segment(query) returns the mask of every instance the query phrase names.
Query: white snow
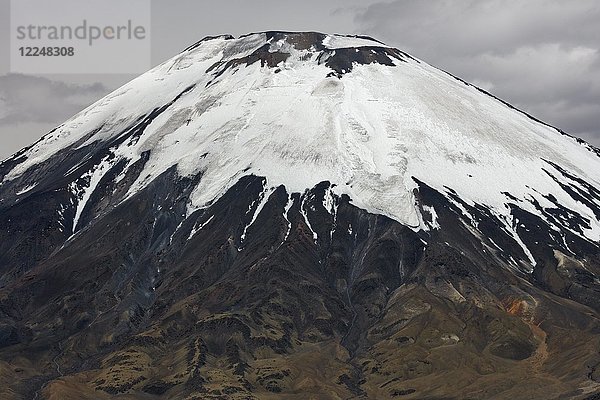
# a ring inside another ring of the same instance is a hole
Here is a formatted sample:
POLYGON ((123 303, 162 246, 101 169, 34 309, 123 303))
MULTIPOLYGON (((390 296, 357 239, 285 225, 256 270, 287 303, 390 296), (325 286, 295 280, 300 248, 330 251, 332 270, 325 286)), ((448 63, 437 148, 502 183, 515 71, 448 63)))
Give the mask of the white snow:
POLYGON ((336 206, 331 187, 330 187, 325 190, 325 192, 323 202, 323 206, 331 215, 335 215, 336 210, 336 206))
POLYGON ((98 184, 104 175, 110 168, 113 165, 110 161, 110 157, 106 156, 99 164, 82 176, 83 185, 79 187, 75 181, 71 185, 71 189, 77 200, 77 206, 72 226, 72 233, 74 234, 79 220, 84 209, 91 196, 95 190, 98 184))
POLYGON ((210 223, 214 218, 214 215, 212 215, 209 219, 199 225, 195 225, 190 233, 188 237, 188 240, 192 239, 196 234, 197 233, 210 223))
POLYGON ((334 196, 334 192, 331 186, 325 190, 323 202, 323 207, 331 214, 333 218, 332 223, 332 227, 330 231, 330 239, 332 239, 333 234, 337 227, 337 212, 339 205, 334 196))
POLYGON ((315 243, 317 242, 318 238, 318 234, 314 231, 309 220, 308 215, 306 211, 306 204, 307 196, 306 194, 303 198, 300 208, 301 213, 304 219, 307 226, 313 235, 313 239, 315 243))
POLYGON ((292 197, 288 194, 288 198, 284 211, 283 215, 288 225, 286 233, 284 238, 281 244, 283 244, 287 239, 288 238, 291 231, 292 225, 290 220, 289 219, 289 212, 291 208, 293 205, 293 201, 292 197))
MULTIPOLYGON (((267 188, 266 186, 259 196, 259 203, 254 210, 253 215, 251 220, 245 227, 241 236, 241 245, 244 242, 248 228, 253 225, 262 210, 268 201, 271 195, 275 190, 274 186, 267 188)), ((250 207, 250 211, 254 207, 254 203, 250 207)))
MULTIPOLYGON (((137 143, 126 142, 115 150, 115 156, 135 162, 144 151, 151 149, 150 160, 129 192, 130 196, 175 164, 183 177, 203 172, 203 177, 191 197, 188 214, 205 207, 223 194, 244 175, 265 176, 268 188, 284 185, 289 193, 302 193, 323 181, 331 181, 335 195, 347 194, 355 205, 370 212, 386 215, 416 230, 422 226, 413 193, 416 178, 442 193, 449 193, 449 187, 466 203, 484 205, 506 221, 511 220, 505 191, 520 200, 519 207, 546 219, 530 202, 533 198, 544 207, 554 206, 543 195, 552 193, 559 203, 589 220, 591 228, 583 232, 586 239, 600 242, 600 223, 590 208, 571 198, 543 169, 562 179, 561 174, 543 160, 549 160, 600 189, 600 158, 575 140, 559 133, 425 63, 409 59, 392 67, 377 64, 357 65, 341 79, 327 76, 332 70, 316 61, 319 55, 308 50, 298 51, 286 42, 271 43, 271 52, 279 49, 291 53, 290 58, 278 66, 279 72, 258 63, 231 68, 217 78, 208 69, 216 63, 243 57, 267 43, 266 34, 254 34, 240 39, 228 40, 221 38, 205 41, 193 50, 182 53, 129 83, 70 119, 26 153, 26 160, 15 167, 3 180, 14 179, 33 165, 72 144, 79 146, 117 136, 140 117, 169 102, 191 85, 196 85, 149 125, 137 143)), ((367 39, 329 35, 324 45, 329 48, 380 45, 367 39)), ((92 174, 92 181, 78 204, 77 219, 105 169, 99 166, 92 174)), ((474 224, 473 218, 458 203, 454 202, 474 224)), ((511 225, 514 239, 520 240, 511 225)), ((301 212, 309 224, 302 206, 301 212)))
POLYGON ((532 268, 536 266, 536 262, 532 254, 520 237, 517 232, 516 227, 518 224, 518 220, 514 220, 512 217, 513 220, 511 224, 512 226, 506 229, 507 233, 512 236, 515 241, 519 244, 523 251, 530 261, 531 267, 527 272, 532 273, 534 269, 532 268))
POLYGON ((423 208, 427 213, 429 213, 431 220, 431 222, 427 222, 423 225, 425 230, 436 229, 440 229, 440 226, 438 222, 438 216, 436 211, 434 207, 425 205, 423 208))
POLYGON ((16 194, 17 195, 19 196, 24 194, 30 191, 37 186, 37 183, 32 183, 34 184, 29 185, 21 190, 17 191, 16 194))
POLYGON ((374 46, 381 47, 390 47, 373 39, 355 37, 354 36, 328 35, 323 42, 324 46, 329 49, 349 48, 356 47, 370 47, 374 46))

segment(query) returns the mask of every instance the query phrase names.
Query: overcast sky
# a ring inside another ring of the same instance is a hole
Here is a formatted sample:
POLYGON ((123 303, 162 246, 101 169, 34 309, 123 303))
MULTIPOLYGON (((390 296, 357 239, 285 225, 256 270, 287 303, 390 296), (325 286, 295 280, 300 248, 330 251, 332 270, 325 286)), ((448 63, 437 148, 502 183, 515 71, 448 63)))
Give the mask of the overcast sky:
MULTIPOLYGON (((152 42, 152 64, 158 64, 204 36, 227 33, 235 35, 267 30, 313 30, 330 33, 367 34, 408 52, 434 65, 490 91, 499 97, 545 121, 600 147, 600 1, 594 0, 398 0, 394 1, 354 0, 229 0, 225 2, 190 0, 153 0, 151 32, 152 42)), ((67 75, 37 76, 10 74, 7 57, 0 57, 0 159, 35 141, 49 130, 86 106, 134 77, 130 75, 67 75)), ((8 0, 0 0, 0 51, 8 53, 9 25, 8 0)))

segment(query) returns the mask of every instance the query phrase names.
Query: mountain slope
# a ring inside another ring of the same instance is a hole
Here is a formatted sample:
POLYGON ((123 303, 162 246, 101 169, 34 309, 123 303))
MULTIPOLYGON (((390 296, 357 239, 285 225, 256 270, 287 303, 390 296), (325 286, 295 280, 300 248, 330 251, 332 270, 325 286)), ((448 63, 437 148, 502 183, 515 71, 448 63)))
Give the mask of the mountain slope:
POLYGON ((266 32, 238 38, 223 36, 201 41, 81 112, 33 145, 0 164, 0 376, 5 398, 475 398, 589 398, 600 389, 600 301, 600 151, 413 57, 369 38, 305 33, 266 32))

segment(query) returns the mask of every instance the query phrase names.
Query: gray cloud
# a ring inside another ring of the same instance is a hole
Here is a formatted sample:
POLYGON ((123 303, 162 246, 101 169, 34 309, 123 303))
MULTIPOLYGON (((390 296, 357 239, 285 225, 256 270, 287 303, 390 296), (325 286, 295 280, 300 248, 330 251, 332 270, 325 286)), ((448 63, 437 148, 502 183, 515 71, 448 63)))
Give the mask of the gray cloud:
POLYGON ((7 74, 0 77, 0 125, 7 125, 23 123, 55 123, 66 119, 106 94, 108 90, 103 84, 97 83, 86 85, 69 84, 40 77, 18 74, 7 74))
POLYGON ((597 26, 600 19, 600 2, 589 0, 573 2, 554 0, 530 0, 523 2, 512 0, 465 0, 460 2, 445 0, 397 0, 390 2, 381 2, 368 6, 356 14, 356 23, 365 31, 405 50, 437 66, 476 84, 534 115, 573 134, 581 136, 595 144, 600 146, 600 30, 597 26))
POLYGON ((32 143, 44 134, 73 115, 108 93, 110 89, 101 83, 88 84, 70 83, 48 79, 49 78, 17 74, 0 75, 0 160, 4 159, 19 149, 32 143))

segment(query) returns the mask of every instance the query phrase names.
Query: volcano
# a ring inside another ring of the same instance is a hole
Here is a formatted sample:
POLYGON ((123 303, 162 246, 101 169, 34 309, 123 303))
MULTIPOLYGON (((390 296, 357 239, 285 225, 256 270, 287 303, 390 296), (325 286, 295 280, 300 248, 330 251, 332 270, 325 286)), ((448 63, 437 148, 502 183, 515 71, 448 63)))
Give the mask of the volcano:
POLYGON ((366 36, 329 35, 315 32, 262 32, 239 37, 208 37, 105 97, 0 164, 0 398, 9 399, 600 399, 600 150, 521 111, 481 89, 404 52, 366 36))

